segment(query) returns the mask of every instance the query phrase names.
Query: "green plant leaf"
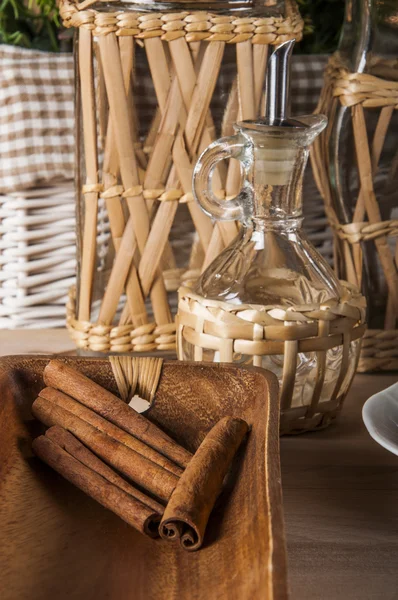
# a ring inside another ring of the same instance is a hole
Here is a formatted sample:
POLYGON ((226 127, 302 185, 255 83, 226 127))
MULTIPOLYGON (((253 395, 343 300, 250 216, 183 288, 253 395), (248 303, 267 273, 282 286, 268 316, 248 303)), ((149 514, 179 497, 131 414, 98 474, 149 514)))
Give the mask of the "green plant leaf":
POLYGON ((304 19, 305 24, 303 40, 298 45, 298 52, 305 54, 322 53, 332 53, 336 48, 338 43, 339 35, 344 19, 345 0, 297 0, 300 12, 304 19))
POLYGON ((1 0, 0 5, 0 43, 29 47, 39 48, 45 50, 59 51, 58 33, 60 26, 59 15, 55 0, 6 0, 1 0))

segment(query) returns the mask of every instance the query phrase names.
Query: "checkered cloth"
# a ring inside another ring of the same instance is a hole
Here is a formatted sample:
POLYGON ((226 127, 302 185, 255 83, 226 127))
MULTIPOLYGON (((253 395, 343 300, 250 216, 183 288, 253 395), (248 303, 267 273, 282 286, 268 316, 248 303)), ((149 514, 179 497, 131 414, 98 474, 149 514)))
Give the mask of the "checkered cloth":
MULTIPOLYGON (((72 177, 74 169, 74 152, 73 59, 70 54, 53 54, 0 45, 0 193, 7 193, 72 177)), ((292 64, 292 115, 309 114, 315 109, 322 85, 323 73, 328 56, 294 56, 292 64)), ((146 62, 137 59, 137 108, 141 122, 149 122, 156 105, 156 101, 146 62)), ((235 69, 228 69, 229 61, 226 62, 226 79, 235 69)), ((229 60, 234 61, 233 47, 229 60)), ((226 87, 231 84, 226 81, 226 87)))
POLYGON ((59 179, 69 179, 73 177, 74 161, 73 151, 74 145, 73 70, 73 60, 70 54, 57 54, 35 51, 4 45, 0 45, 0 194, 28 188, 59 179))
POLYGON ((294 55, 292 61, 291 84, 291 108, 293 116, 306 115, 311 114, 316 108, 320 94, 323 85, 324 71, 329 58, 329 55, 294 55))

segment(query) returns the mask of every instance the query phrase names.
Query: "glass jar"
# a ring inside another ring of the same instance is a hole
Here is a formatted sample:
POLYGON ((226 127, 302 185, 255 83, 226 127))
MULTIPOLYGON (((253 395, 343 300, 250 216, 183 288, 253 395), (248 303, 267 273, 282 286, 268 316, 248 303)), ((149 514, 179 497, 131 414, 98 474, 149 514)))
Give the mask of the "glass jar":
MULTIPOLYGON (((193 200, 191 186, 193 167, 201 151, 220 134, 229 136, 236 118, 256 118, 262 102, 268 48, 279 41, 301 36, 302 24, 295 2, 247 0, 195 2, 104 2, 77 4, 64 0, 60 6, 65 26, 79 28, 75 46, 76 64, 78 229, 78 285, 68 309, 69 328, 79 347, 85 350, 107 352, 171 350, 175 347, 175 291, 187 275, 198 274, 236 234, 237 228, 233 223, 220 240, 214 233, 212 221, 202 213, 193 200), (182 235, 186 242, 181 253, 182 235)), ((225 195, 237 193, 239 186, 239 169, 220 169, 217 187, 225 195)))
POLYGON ((318 174, 318 182, 324 197, 327 212, 335 233, 335 266, 338 276, 358 286, 367 297, 369 329, 359 370, 398 368, 398 250, 396 225, 398 217, 398 193, 397 143, 398 127, 397 95, 398 77, 398 0, 347 0, 345 20, 338 50, 330 61, 319 111, 329 117, 329 126, 316 143, 315 167, 318 174))
MULTIPOLYGON (((268 369, 276 374, 281 386, 282 407, 300 407, 329 402, 337 397, 336 387, 344 396, 353 377, 360 341, 353 336, 342 345, 339 341, 324 344, 325 352, 299 352, 300 345, 309 332, 305 327, 300 331, 300 323, 307 323, 313 333, 326 336, 330 333, 327 313, 347 297, 347 293, 326 262, 305 236, 302 229, 302 181, 310 145, 327 124, 324 116, 316 115, 274 125, 267 120, 243 121, 236 126, 236 135, 215 141, 201 156, 195 168, 193 181, 195 197, 207 213, 220 220, 238 219, 243 224, 237 238, 211 263, 194 286, 192 296, 181 291, 179 358, 185 360, 224 361, 228 358, 241 365, 252 364, 268 369), (211 178, 220 161, 232 157, 239 160, 244 172, 243 185, 238 197, 221 202, 212 191, 211 178), (232 350, 229 356, 218 349, 229 336, 232 350), (266 341, 268 324, 272 330, 272 343, 266 341), (255 348, 248 354, 236 349, 246 347, 255 348), (194 339, 202 345, 198 354, 194 339), (249 329, 252 336, 250 346, 247 342, 249 329), (324 314, 326 320, 314 326, 318 318, 322 321, 324 314), (282 348, 282 355, 272 348, 282 348), (290 340, 285 346, 279 340, 290 340), (242 315, 243 321, 234 317, 242 315)), ((306 346, 311 349, 311 338, 306 346)))

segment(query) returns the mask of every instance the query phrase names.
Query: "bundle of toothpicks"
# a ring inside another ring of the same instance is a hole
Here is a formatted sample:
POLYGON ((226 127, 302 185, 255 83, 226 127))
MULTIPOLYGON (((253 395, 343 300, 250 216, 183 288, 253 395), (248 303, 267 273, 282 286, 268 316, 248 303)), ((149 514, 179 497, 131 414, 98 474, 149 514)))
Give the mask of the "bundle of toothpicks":
MULTIPOLYGON (((201 11, 170 13, 151 11, 142 14, 128 11, 106 12, 91 7, 95 0, 86 0, 79 4, 72 0, 61 0, 60 11, 65 27, 78 27, 77 47, 78 131, 82 130, 82 151, 78 142, 78 182, 81 208, 80 267, 77 292, 72 290, 68 306, 68 327, 78 347, 99 352, 144 352, 156 350, 173 350, 175 346, 175 326, 169 305, 168 292, 177 290, 181 282, 195 279, 238 233, 235 222, 213 223, 193 201, 191 182, 193 169, 199 154, 219 135, 232 135, 234 121, 254 118, 261 112, 268 48, 292 38, 301 39, 303 24, 294 0, 286 0, 283 15, 276 15, 275 7, 264 17, 236 17, 236 13, 217 15, 201 11), (137 92, 137 81, 134 70, 138 51, 145 53, 158 105, 145 138, 140 139, 135 99, 137 92), (179 269, 169 239, 178 207, 182 202, 187 204, 196 233, 189 264, 179 269), (211 103, 228 44, 236 50, 233 64, 236 68, 219 131, 211 110, 211 103), (112 255, 100 259, 105 266, 99 267, 97 235, 99 207, 105 205, 110 226, 112 255)), ((221 198, 230 198, 238 193, 240 186, 240 168, 236 160, 218 166, 214 177, 215 193, 221 198)))
POLYGON ((34 440, 32 446, 36 455, 71 483, 140 532, 150 537, 178 542, 183 549, 193 551, 201 547, 209 518, 235 454, 249 429, 246 422, 239 418, 223 417, 208 433, 194 455, 185 449, 154 424, 123 401, 76 370, 60 361, 52 359, 45 369, 43 378, 47 387, 41 390, 32 407, 32 414, 48 428, 45 433, 34 440))

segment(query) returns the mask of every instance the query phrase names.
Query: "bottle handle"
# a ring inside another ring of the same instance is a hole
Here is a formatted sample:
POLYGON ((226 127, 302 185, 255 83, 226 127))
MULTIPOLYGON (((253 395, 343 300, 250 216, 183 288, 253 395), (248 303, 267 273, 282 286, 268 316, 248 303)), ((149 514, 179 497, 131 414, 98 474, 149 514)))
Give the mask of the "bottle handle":
MULTIPOLYGON (((252 197, 252 192, 250 184, 245 180, 241 190, 237 196, 229 200, 220 200, 214 193, 212 189, 212 179, 214 171, 218 163, 222 160, 233 158, 241 160, 242 151, 248 141, 239 134, 236 135, 220 138, 209 145, 200 156, 196 164, 193 174, 193 189, 194 197, 206 214, 218 220, 228 221, 233 220, 244 221, 245 209, 252 197)), ((244 163, 240 163, 245 167, 244 163)))

